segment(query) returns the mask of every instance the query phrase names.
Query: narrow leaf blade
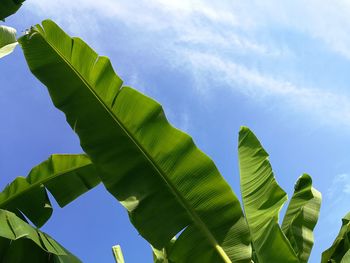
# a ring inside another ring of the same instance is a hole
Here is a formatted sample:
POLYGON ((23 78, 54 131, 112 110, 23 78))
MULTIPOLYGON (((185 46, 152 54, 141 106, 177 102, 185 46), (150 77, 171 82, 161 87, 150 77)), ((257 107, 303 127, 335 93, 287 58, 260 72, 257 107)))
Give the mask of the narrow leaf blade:
POLYGON ((342 262, 340 261, 344 258, 348 257, 348 255, 346 255, 350 250, 350 213, 348 213, 342 220, 342 225, 340 230, 337 236, 332 245, 332 246, 322 253, 322 256, 321 263, 336 262, 342 262))
POLYGON ((310 255, 313 244, 313 230, 318 220, 321 202, 321 193, 312 187, 312 180, 310 176, 304 173, 298 180, 295 186, 295 190, 293 196, 287 209, 287 211, 282 224, 282 230, 290 242, 300 261, 301 262, 307 262, 310 255))
POLYGON ((242 127, 239 133, 239 144, 238 148, 242 198, 245 213, 252 237, 253 246, 257 257, 260 263, 269 262, 279 262, 283 257, 283 262, 299 262, 297 257, 287 239, 278 225, 279 212, 287 198, 286 194, 278 185, 274 177, 267 153, 262 146, 255 135, 246 127, 242 127))

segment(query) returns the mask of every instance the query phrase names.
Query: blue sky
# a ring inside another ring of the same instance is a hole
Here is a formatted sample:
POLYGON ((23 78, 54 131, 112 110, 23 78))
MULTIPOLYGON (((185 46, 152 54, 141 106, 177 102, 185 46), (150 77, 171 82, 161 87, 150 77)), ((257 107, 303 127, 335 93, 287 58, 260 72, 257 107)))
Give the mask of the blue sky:
MULTIPOLYGON (((20 36, 28 27, 50 17, 72 35, 81 37, 101 54, 109 56, 116 70, 126 83, 154 98, 162 104, 169 119, 173 124, 192 135, 197 145, 213 159, 238 196, 240 196, 237 155, 237 138, 240 125, 247 125, 255 132, 269 153, 278 182, 291 198, 294 184, 300 174, 306 172, 312 175, 315 187, 323 193, 320 220, 315 230, 315 243, 310 262, 319 262, 321 252, 330 245, 339 229, 342 217, 350 210, 350 73, 350 5, 348 1, 333 1, 331 6, 325 1, 201 1, 187 0, 171 1, 159 0, 137 1, 117 0, 86 0, 66 1, 28 0, 20 11, 6 21, 6 25, 15 27, 20 36)), ((29 72, 20 49, 18 47, 13 54, 1 60, 0 118, 2 122, 0 133, 0 188, 19 175, 26 175, 30 168, 44 160, 52 153, 81 153, 78 139, 65 122, 63 114, 53 107, 46 90, 29 72)), ((63 209, 57 208, 45 230, 86 262, 113 262, 110 246, 121 243, 127 262, 152 262, 149 246, 132 227, 123 208, 99 186, 63 209)))

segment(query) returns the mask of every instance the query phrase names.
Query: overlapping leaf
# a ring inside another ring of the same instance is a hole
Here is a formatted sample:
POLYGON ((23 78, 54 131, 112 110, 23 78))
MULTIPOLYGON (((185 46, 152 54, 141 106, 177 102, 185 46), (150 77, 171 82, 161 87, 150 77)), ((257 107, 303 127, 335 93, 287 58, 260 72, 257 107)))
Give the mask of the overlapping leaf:
POLYGON ((78 263, 81 261, 75 257, 48 235, 34 228, 30 225, 19 218, 14 213, 1 209, 0 210, 0 262, 23 263, 47 263, 51 262, 70 263, 78 263))
POLYGON ((22 5, 22 3, 26 0, 0 0, 0 20, 4 20, 7 17, 15 13, 22 5))
POLYGON ((48 189, 60 206, 64 206, 72 201, 82 194, 100 183, 100 179, 94 166, 86 155, 52 155, 48 160, 33 168, 27 177, 18 177, 0 193, 0 208, 12 211, 21 217, 21 212, 34 223, 38 227, 42 226, 50 217, 52 213, 52 208, 46 190, 48 189))
POLYGON ((16 34, 16 30, 13 28, 5 26, 0 26, 0 58, 1 58, 11 53, 15 48, 18 43, 17 44, 16 34))
POLYGON ((154 263, 172 263, 169 258, 169 256, 174 245, 176 240, 176 238, 173 238, 169 243, 167 246, 162 249, 157 249, 153 247, 152 246, 154 263))
POLYGON ((304 173, 298 180, 295 186, 295 190, 282 224, 282 230, 290 242, 299 259, 300 262, 305 263, 307 262, 310 255, 313 244, 313 230, 317 222, 319 214, 321 202, 321 194, 316 189, 312 187, 312 180, 310 176, 304 173))
POLYGON ((142 236, 148 240, 155 248, 161 249, 177 234, 181 232, 169 256, 171 260, 184 263, 250 262, 251 252, 249 232, 238 200, 211 160, 196 147, 189 136, 174 128, 167 121, 161 107, 157 102, 128 87, 122 87, 122 82, 113 70, 109 60, 105 57, 99 57, 88 45, 78 38, 71 38, 51 21, 44 21, 42 25, 32 28, 29 34, 19 39, 31 71, 47 86, 55 106, 64 112, 70 125, 79 135, 82 147, 92 160, 103 173, 101 177, 106 187, 127 209, 132 222, 142 236))
POLYGON ((341 262, 339 263, 346 263, 350 262, 350 250, 348 250, 345 254, 341 260, 341 262))
POLYGON ((274 177, 267 153, 263 148, 254 134, 246 127, 242 127, 239 133, 239 148, 238 146, 240 171, 241 189, 244 208, 252 239, 255 254, 259 263, 281 262, 282 258, 284 263, 299 262, 298 258, 291 245, 278 224, 279 212, 287 198, 286 194, 278 185, 274 177))
POLYGON ((350 213, 348 213, 342 220, 342 225, 340 230, 335 240, 330 248, 323 252, 322 257, 321 263, 345 263, 350 262, 346 260, 350 257, 349 253, 350 249, 350 213))

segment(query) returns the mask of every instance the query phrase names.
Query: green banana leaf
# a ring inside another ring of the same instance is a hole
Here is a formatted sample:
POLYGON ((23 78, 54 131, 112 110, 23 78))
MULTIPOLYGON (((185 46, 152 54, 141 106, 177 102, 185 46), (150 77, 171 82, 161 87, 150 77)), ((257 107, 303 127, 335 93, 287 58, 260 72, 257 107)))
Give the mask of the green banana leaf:
POLYGON ((41 227, 50 217, 52 213, 52 209, 50 201, 47 194, 46 189, 50 192, 61 207, 62 207, 74 200, 79 196, 97 185, 101 181, 94 166, 86 155, 81 154, 77 155, 70 155, 52 155, 48 160, 33 168, 27 177, 18 177, 0 193, 0 208, 12 211, 21 217, 22 213, 38 227, 41 227))
POLYGON ((172 263, 169 258, 168 255, 172 254, 171 253, 171 251, 176 241, 176 238, 174 237, 165 248, 161 249, 157 249, 153 247, 152 246, 154 263, 172 263))
POLYGON ((33 227, 18 217, 14 213, 1 209, 0 210, 0 262, 19 263, 47 263, 45 262, 77 263, 82 262, 70 253, 48 235, 33 227))
POLYGON ((322 253, 322 256, 321 263, 326 263, 330 262, 335 263, 342 262, 350 262, 345 259, 349 258, 350 244, 350 211, 342 220, 342 226, 338 234, 338 235, 332 245, 332 246, 322 253))
POLYGON ((22 5, 22 3, 26 0, 0 0, 0 20, 5 20, 5 18, 15 13, 22 5))
POLYGON ((141 235, 157 249, 163 248, 177 234, 181 232, 169 256, 172 261, 187 263, 250 262, 251 252, 249 231, 244 218, 239 201, 210 159, 198 149, 188 135, 176 129, 169 124, 160 105, 156 102, 131 88, 122 86, 122 81, 115 73, 108 58, 101 57, 79 38, 71 38, 52 21, 46 20, 40 25, 33 27, 30 32, 19 40, 32 73, 47 86, 55 106, 64 112, 69 123, 80 138, 81 146, 102 173, 101 178, 108 191, 120 201, 128 211, 130 219, 141 235))
POLYGON ((268 159, 268 155, 254 134, 246 127, 242 127, 239 133, 239 144, 238 148, 240 173, 241 189, 242 196, 245 214, 250 230, 255 255, 260 263, 281 262, 282 258, 284 263, 299 262, 298 258, 291 245, 278 224, 279 212, 287 198, 286 193, 280 188, 275 179, 268 159))
POLYGON ((350 261, 350 250, 348 250, 345 254, 340 263, 349 263, 350 261))
POLYGON ((16 37, 16 30, 13 28, 5 26, 0 26, 0 58, 1 58, 9 54, 14 50, 18 43, 16 37))
POLYGON ((287 209, 287 211, 282 224, 282 230, 288 239, 297 255, 301 263, 307 263, 310 255, 314 240, 313 235, 313 230, 318 220, 321 203, 321 193, 312 187, 312 180, 310 176, 304 173, 298 180, 295 186, 295 191, 287 209))
POLYGON ((117 245, 112 247, 112 250, 116 263, 125 263, 122 251, 120 245, 117 245))

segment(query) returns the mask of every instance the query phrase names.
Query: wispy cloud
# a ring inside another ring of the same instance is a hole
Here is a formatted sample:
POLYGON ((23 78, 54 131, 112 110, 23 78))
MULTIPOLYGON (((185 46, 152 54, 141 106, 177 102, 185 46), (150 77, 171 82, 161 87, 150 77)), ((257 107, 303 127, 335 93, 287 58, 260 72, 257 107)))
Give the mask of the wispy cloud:
POLYGON ((90 0, 79 0, 73 1, 63 0, 59 2, 48 2, 44 0, 33 0, 25 6, 29 12, 53 18, 59 23, 79 33, 88 31, 92 33, 95 30, 106 25, 100 22, 108 20, 110 26, 118 27, 118 24, 123 24, 152 33, 159 32, 172 33, 174 43, 181 44, 201 44, 207 46, 226 46, 235 47, 240 50, 249 51, 260 53, 273 52, 266 47, 254 41, 254 40, 237 33, 235 29, 242 30, 242 27, 248 27, 249 23, 244 23, 243 19, 238 20, 233 12, 222 7, 219 9, 202 1, 168 1, 160 0, 140 1, 136 2, 124 0, 119 1, 109 0, 101 0, 97 2, 90 0))
MULTIPOLYGON (((350 22, 348 18, 350 14, 350 1, 342 0, 333 1, 331 5, 326 2, 311 0, 306 2, 301 0, 287 1, 268 0, 263 2, 249 1, 207 1, 189 0, 169 1, 163 0, 135 1, 122 0, 118 1, 110 0, 102 0, 98 1, 86 0, 67 1, 67 0, 58 1, 33 0, 29 5, 34 6, 33 10, 67 22, 74 20, 76 22, 85 17, 84 22, 93 21, 85 26, 89 27, 98 20, 93 16, 99 15, 105 18, 121 19, 126 24, 141 26, 147 30, 162 30, 172 28, 179 29, 182 33, 191 32, 188 36, 196 37, 202 34, 207 29, 198 19, 202 18, 211 23, 215 23, 217 31, 221 26, 228 32, 238 28, 242 32, 256 33, 262 29, 279 27, 303 32, 320 40, 334 50, 350 58, 350 22)), ((259 45, 243 39, 238 41, 242 43, 248 42, 247 47, 259 45)))
MULTIPOLYGON (((91 0, 61 1, 31 0, 26 5, 28 9, 37 14, 45 14, 78 34, 94 34, 107 24, 100 21, 109 20, 108 26, 118 30, 118 24, 126 25, 132 32, 142 32, 139 37, 140 45, 149 45, 144 49, 151 50, 155 48, 149 39, 157 39, 160 43, 154 51, 154 56, 167 57, 177 69, 184 69, 196 79, 202 92, 209 75, 211 81, 210 86, 220 83, 223 86, 259 101, 275 97, 290 109, 304 112, 322 122, 350 126, 350 98, 348 94, 329 89, 316 89, 312 85, 302 86, 295 81, 301 72, 293 72, 294 79, 272 72, 261 71, 252 61, 258 61, 263 64, 296 56, 291 47, 275 38, 271 32, 277 27, 302 33, 318 40, 335 52, 350 59, 350 22, 348 18, 350 14, 350 2, 338 0, 331 4, 314 0, 306 2, 301 0, 284 2, 269 0, 259 3, 255 1, 207 1, 189 0, 177 1, 155 0, 134 2, 125 0, 101 0, 97 2, 91 0)), ((138 83, 142 81, 136 71, 138 83)), ((106 40, 98 37, 95 42, 106 40)), ((210 91, 208 84, 205 92, 210 91)))
POLYGON ((350 97, 345 94, 337 93, 328 90, 297 86, 290 82, 258 71, 254 69, 250 69, 241 64, 237 64, 231 60, 215 55, 191 51, 186 53, 183 57, 186 58, 186 63, 190 62, 190 66, 195 72, 196 80, 198 83, 197 87, 201 87, 200 92, 208 92, 208 89, 212 89, 215 85, 224 87, 243 94, 258 101, 264 101, 272 98, 277 97, 282 104, 297 111, 308 112, 310 116, 315 117, 325 124, 330 124, 335 123, 349 127, 350 113, 350 97))
POLYGON ((263 2, 249 1, 222 1, 190 0, 168 1, 163 0, 135 1, 122 0, 118 1, 108 0, 93 1, 93 0, 60 1, 32 0, 24 6, 29 10, 37 14, 44 14, 72 27, 79 25, 81 30, 97 27, 101 19, 116 19, 128 25, 141 26, 144 30, 153 31, 168 29, 175 29, 175 31, 181 31, 183 38, 193 41, 206 40, 208 36, 214 41, 243 45, 245 48, 261 50, 260 44, 254 41, 254 34, 258 33, 263 30, 276 28, 293 29, 307 34, 320 40, 334 50, 350 58, 350 22, 348 18, 350 14, 350 2, 343 0, 333 1, 331 6, 329 3, 312 0, 306 2, 301 0, 287 1, 268 0, 263 2), (238 29, 240 34, 233 37, 232 43, 229 36, 222 41, 221 33, 234 32, 238 29), (204 23, 215 24, 215 33, 207 34, 208 27, 204 23), (245 33, 249 38, 242 37, 245 33))
POLYGON ((287 1, 268 0, 263 2, 247 1, 242 4, 241 15, 250 17, 255 23, 255 27, 276 27, 287 29, 291 29, 306 34, 319 40, 320 44, 324 44, 334 51, 350 59, 350 20, 348 19, 350 14, 350 2, 345 0, 334 0, 331 5, 326 1, 319 1, 315 0, 305 1, 301 0, 287 1), (248 8, 254 6, 254 8, 248 8))

